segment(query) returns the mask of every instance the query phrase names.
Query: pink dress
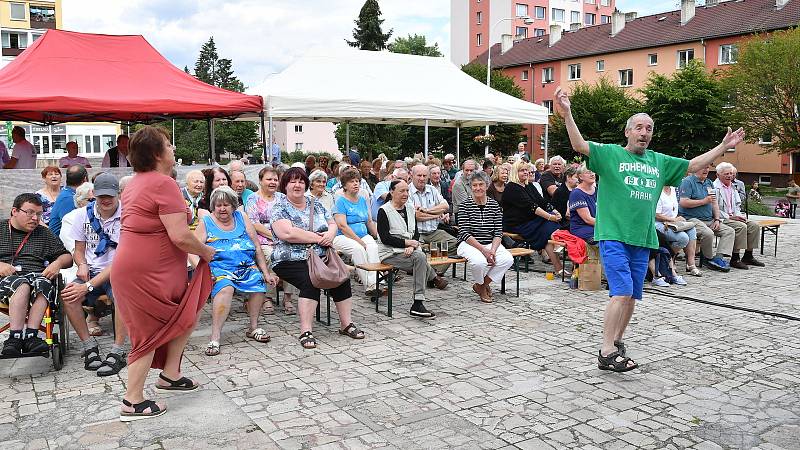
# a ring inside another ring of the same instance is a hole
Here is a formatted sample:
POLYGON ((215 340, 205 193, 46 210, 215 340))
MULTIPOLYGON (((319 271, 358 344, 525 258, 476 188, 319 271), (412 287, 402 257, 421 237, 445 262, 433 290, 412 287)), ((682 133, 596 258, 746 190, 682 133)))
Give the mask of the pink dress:
POLYGON ((137 173, 124 189, 121 201, 123 208, 120 240, 112 266, 111 277, 117 308, 128 330, 132 348, 128 358, 129 364, 146 354, 155 350, 152 368, 163 368, 166 357, 166 344, 193 328, 200 310, 208 297, 213 285, 207 263, 200 263, 191 283, 187 285, 188 277, 186 267, 187 255, 172 243, 159 216, 176 213, 188 213, 187 206, 175 181, 169 177, 156 172, 137 173))

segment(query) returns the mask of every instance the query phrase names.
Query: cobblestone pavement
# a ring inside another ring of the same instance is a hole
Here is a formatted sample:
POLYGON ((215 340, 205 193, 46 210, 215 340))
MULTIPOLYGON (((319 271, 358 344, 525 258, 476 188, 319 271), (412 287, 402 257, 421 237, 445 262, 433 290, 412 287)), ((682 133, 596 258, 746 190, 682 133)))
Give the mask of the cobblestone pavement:
MULTIPOLYGON (((376 313, 368 299, 356 296, 354 318, 368 334, 365 340, 357 341, 338 335, 336 326, 315 325, 319 349, 305 352, 297 342, 297 316, 264 316, 265 327, 274 339, 266 345, 245 340, 246 314, 237 306, 223 330, 222 355, 208 358, 202 354, 210 332, 210 318, 207 310, 185 353, 185 372, 204 384, 199 392, 167 396, 148 388, 147 395, 165 399, 171 410, 161 418, 124 424, 117 421, 125 375, 104 379, 84 370, 74 341, 64 369, 56 373, 46 359, 0 360, 0 448, 326 448, 591 448, 610 449, 633 448, 800 448, 800 325, 798 321, 651 293, 638 306, 625 341, 641 368, 623 375, 598 371, 596 361, 605 294, 572 291, 559 281, 547 281, 541 272, 523 274, 520 298, 496 294, 495 304, 480 304, 466 282, 452 281, 446 291, 432 292, 428 307, 439 313, 437 320, 421 321, 408 317, 410 276, 401 281, 395 293, 394 318, 376 313)), ((777 258, 773 257, 771 238, 763 257, 768 267, 721 274, 708 272, 701 278, 687 277, 690 286, 659 289, 665 293, 714 301, 722 304, 800 317, 796 261, 800 224, 782 226, 777 258)), ((110 348, 110 337, 101 338, 101 350, 110 348)), ((148 382, 152 386, 157 374, 154 370, 148 382)))

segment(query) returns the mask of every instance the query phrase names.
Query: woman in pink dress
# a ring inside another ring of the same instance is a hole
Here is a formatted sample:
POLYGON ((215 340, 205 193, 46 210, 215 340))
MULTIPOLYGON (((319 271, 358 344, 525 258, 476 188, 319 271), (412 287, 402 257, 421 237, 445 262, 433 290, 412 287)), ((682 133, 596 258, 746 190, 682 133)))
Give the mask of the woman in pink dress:
POLYGON ((163 369, 155 386, 159 390, 188 391, 199 387, 196 382, 182 375, 180 365, 185 346, 197 320, 198 314, 209 295, 212 285, 207 263, 201 263, 187 289, 186 253, 198 254, 205 262, 213 259, 214 249, 199 241, 186 226, 188 210, 179 188, 170 175, 175 164, 174 151, 165 132, 158 128, 147 126, 135 133, 130 140, 128 158, 136 174, 127 185, 122 195, 122 230, 111 273, 117 307, 128 330, 132 348, 128 358, 128 381, 120 416, 122 422, 158 416, 166 412, 166 405, 145 399, 142 391, 149 368, 163 369))

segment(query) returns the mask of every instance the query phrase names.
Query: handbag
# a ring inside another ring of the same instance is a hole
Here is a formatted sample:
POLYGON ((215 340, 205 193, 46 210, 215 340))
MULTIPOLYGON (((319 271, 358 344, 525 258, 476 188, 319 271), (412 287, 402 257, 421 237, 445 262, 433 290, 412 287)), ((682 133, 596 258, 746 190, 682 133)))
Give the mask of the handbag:
MULTIPOLYGON (((344 263, 335 250, 331 247, 326 247, 324 256, 320 257, 311 245, 308 250, 308 266, 310 279, 313 286, 319 289, 331 289, 339 286, 349 279, 349 271, 344 263)), ((309 229, 313 232, 314 215, 315 209, 314 199, 311 199, 309 229)))

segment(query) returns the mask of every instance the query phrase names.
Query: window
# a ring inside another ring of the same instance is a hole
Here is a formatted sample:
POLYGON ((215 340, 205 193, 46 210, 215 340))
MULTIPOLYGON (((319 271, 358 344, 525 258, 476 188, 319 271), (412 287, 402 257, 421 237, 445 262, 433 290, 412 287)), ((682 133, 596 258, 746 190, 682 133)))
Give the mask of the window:
POLYGON ((561 9, 553 8, 552 11, 552 21, 557 22, 564 22, 565 18, 565 10, 561 9))
POLYGON ((595 4, 595 0, 585 0, 585 3, 588 4, 595 4))
POLYGON ((546 34, 546 30, 542 29, 535 29, 534 32, 537 37, 543 36, 546 34))
POLYGON ((607 15, 601 15, 601 24, 611 23, 611 16, 607 15))
POLYGON ((52 153, 66 153, 66 135, 55 135, 55 134, 51 136, 52 153))
POLYGON ((759 137, 759 141, 758 143, 762 145, 769 145, 773 143, 773 137, 771 132, 765 132, 759 137))
POLYGON ((294 128, 295 133, 302 133, 303 131, 303 125, 295 125, 294 128))
POLYGON ((10 3, 10 18, 13 20, 26 20, 25 9, 25 3, 10 3))
POLYGON ((598 72, 602 72, 606 69, 605 68, 604 60, 597 60, 596 63, 596 71, 598 72))
POLYGON ((551 116, 553 113, 553 101, 551 100, 545 100, 542 102, 542 106, 546 107, 548 110, 548 112, 551 116))
POLYGON ((540 144, 540 148, 541 150, 545 150, 546 148, 546 143, 544 137, 540 137, 539 140, 540 144))
POLYGON ((542 69, 542 79, 543 83, 546 83, 553 82, 553 67, 547 67, 542 69))
POLYGON ((738 58, 738 47, 734 44, 728 44, 726 45, 721 45, 720 48, 719 64, 732 64, 737 62, 738 58))
POLYGON ((602 6, 609 6, 609 0, 600 0, 601 7, 602 6))
POLYGON ((526 27, 516 27, 516 37, 523 38, 527 38, 528 36, 527 37, 528 28, 526 27))
POLYGON ((760 175, 759 178, 759 184, 762 185, 767 185, 767 186, 771 185, 771 176, 767 175, 760 175))
POLYGON ((529 74, 528 70, 523 70, 521 74, 521 80, 525 81, 529 79, 529 74))
POLYGON ((688 63, 690 61, 694 59, 694 49, 688 49, 686 50, 682 50, 678 51, 678 55, 677 68, 684 68, 688 63))
POLYGON ((38 38, 42 37, 42 34, 34 33, 31 34, 32 42, 32 43, 35 42, 38 38))
POLYGON ((9 32, 3 31, 0 38, 2 42, 2 48, 17 49, 23 49, 27 48, 28 44, 28 37, 27 33, 19 33, 9 32))
POLYGON ((481 46, 482 44, 482 34, 480 33, 479 32, 476 36, 476 44, 477 46, 481 46))
POLYGON ((477 24, 481 24, 482 22, 482 12, 477 12, 476 16, 476 20, 477 24))
POLYGON ((528 16, 528 5, 526 4, 516 4, 515 13, 516 11, 516 16, 519 17, 528 16))
POLYGON ((585 16, 585 25, 595 25, 596 23, 596 14, 592 13, 586 13, 585 16))
POLYGON ((568 67, 568 80, 577 80, 581 79, 581 64, 579 63, 577 64, 570 64, 568 67))
POLYGON ((296 143, 295 144, 295 151, 299 151, 303 149, 303 144, 302 142, 298 142, 296 143))
POLYGON ((633 69, 624 69, 619 71, 619 78, 621 87, 628 87, 633 85, 633 69))
POLYGON ((33 22, 47 22, 56 23, 56 12, 54 7, 30 5, 30 20, 33 22))
POLYGON ((658 55, 656 54, 648 54, 648 65, 650 66, 654 66, 658 64, 658 55))
POLYGON ((536 6, 535 9, 535 18, 538 19, 545 19, 546 15, 546 8, 544 7, 536 6))
POLYGON ((571 11, 571 19, 570 23, 580 23, 581 21, 581 12, 579 11, 571 11))

